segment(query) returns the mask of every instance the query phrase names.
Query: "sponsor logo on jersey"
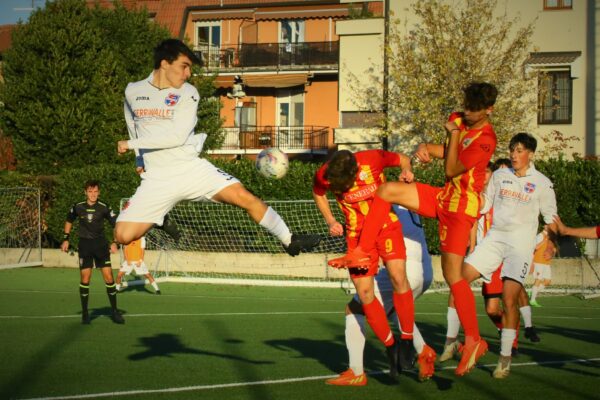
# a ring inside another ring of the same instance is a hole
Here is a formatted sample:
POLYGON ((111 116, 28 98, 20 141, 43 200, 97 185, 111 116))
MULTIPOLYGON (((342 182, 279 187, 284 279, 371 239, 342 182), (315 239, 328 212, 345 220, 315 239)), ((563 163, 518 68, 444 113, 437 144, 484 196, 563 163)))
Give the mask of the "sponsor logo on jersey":
POLYGON ((147 109, 144 108, 140 109, 132 110, 137 118, 162 118, 171 119, 174 117, 175 111, 171 109, 149 108, 147 109))
POLYGON ((178 102, 180 98, 180 95, 172 93, 169 93, 165 99, 165 104, 168 106, 175 106, 178 102))
POLYGON ((136 101, 148 101, 151 99, 147 96, 137 96, 136 99, 136 101))
POLYGON ((514 183, 510 180, 504 180, 503 179, 502 184, 512 184, 514 183))
POLYGON ((352 203, 370 198, 373 196, 378 187, 376 183, 372 183, 372 184, 364 186, 357 190, 345 194, 343 199, 347 202, 352 203))
POLYGON ((501 188, 499 193, 500 197, 513 199, 517 200, 521 202, 528 202, 531 200, 531 196, 527 194, 521 192, 503 188, 502 190, 501 188))
POLYGON ((532 183, 528 182, 527 184, 526 182, 524 189, 526 193, 533 193, 535 191, 536 185, 532 183))

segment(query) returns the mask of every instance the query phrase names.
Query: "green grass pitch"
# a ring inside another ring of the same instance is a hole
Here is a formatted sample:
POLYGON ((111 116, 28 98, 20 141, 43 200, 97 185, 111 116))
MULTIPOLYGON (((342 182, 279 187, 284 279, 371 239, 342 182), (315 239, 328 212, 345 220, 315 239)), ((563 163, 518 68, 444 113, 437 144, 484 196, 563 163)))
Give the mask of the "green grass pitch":
MULTIPOLYGON (((151 288, 133 288, 117 296, 126 321, 126 325, 115 325, 108 317, 108 301, 100 273, 94 270, 90 294, 91 326, 81 325, 78 291, 78 271, 73 269, 25 268, 0 271, 0 399, 26 399, 41 398, 60 399, 108 398, 131 399, 311 399, 474 399, 600 399, 600 300, 582 300, 573 296, 541 297, 542 308, 533 308, 533 319, 543 341, 534 345, 521 336, 520 355, 514 359, 510 377, 499 381, 490 377, 498 356, 499 342, 495 328, 484 314, 481 299, 477 296, 482 334, 490 343, 490 352, 482 358, 477 369, 462 379, 454 375, 455 360, 436 365, 436 375, 431 381, 419 383, 415 373, 404 373, 396 383, 382 373, 387 367, 382 346, 369 329, 365 360, 370 382, 364 387, 336 387, 325 385, 324 380, 344 370, 348 361, 344 341, 344 306, 349 297, 338 289, 311 289, 181 284, 161 284, 162 296, 153 295, 151 288)), ((426 340, 439 353, 443 347, 446 319, 446 294, 428 294, 416 302, 417 322, 426 340)))

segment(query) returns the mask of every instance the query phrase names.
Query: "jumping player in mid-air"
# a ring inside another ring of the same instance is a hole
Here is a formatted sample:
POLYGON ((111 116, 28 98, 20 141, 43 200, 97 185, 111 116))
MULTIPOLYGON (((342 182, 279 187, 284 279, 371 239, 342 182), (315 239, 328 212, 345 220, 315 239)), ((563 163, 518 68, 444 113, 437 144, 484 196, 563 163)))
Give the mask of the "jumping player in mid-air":
POLYGON ((440 248, 442 255, 442 271, 454 297, 456 307, 466 338, 461 360, 454 372, 461 377, 475 367, 476 362, 487 350, 487 343, 480 337, 474 297, 468 282, 462 277, 461 268, 468 243, 471 228, 479 215, 480 199, 486 168, 496 148, 496 136, 490 121, 490 116, 497 97, 497 91, 493 84, 474 82, 464 88, 464 113, 452 113, 445 127, 448 136, 445 145, 426 143, 420 144, 415 154, 421 162, 430 162, 432 157, 444 159, 446 183, 443 189, 420 183, 389 182, 379 187, 364 225, 362 237, 357 246, 344 257, 329 261, 334 265, 350 267, 369 265, 370 253, 375 244, 375 239, 384 222, 391 203, 399 204, 424 216, 439 219, 440 248))
POLYGON ((276 212, 247 190, 236 178, 217 168, 205 159, 198 157, 206 138, 205 134, 194 134, 197 118, 199 95, 195 87, 186 82, 191 76, 191 65, 198 60, 195 55, 182 41, 175 39, 166 39, 154 49, 154 70, 146 79, 129 84, 125 91, 125 115, 130 139, 118 141, 117 148, 119 155, 133 149, 138 153, 142 150, 144 170, 141 183, 129 201, 129 207, 119 215, 115 228, 115 240, 124 245, 141 237, 155 225, 161 225, 166 214, 181 200, 200 200, 204 199, 231 204, 244 209, 254 221, 264 227, 281 241, 287 253, 293 256, 312 249, 320 242, 321 236, 292 234, 286 224, 276 212))

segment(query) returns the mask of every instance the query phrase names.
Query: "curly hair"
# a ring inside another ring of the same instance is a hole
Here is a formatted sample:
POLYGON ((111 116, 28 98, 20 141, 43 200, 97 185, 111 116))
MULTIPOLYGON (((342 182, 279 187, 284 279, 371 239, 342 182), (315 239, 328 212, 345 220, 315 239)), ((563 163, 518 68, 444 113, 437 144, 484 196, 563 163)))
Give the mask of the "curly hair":
POLYGON ((324 174, 324 178, 329 182, 331 191, 335 194, 340 194, 349 190, 354 184, 358 170, 358 165, 354 154, 348 150, 342 150, 335 152, 329 161, 327 168, 324 174))
POLYGON ((489 83, 481 82, 472 82, 463 89, 464 97, 464 109, 472 111, 479 111, 485 109, 494 105, 497 97, 498 92, 495 86, 489 83))

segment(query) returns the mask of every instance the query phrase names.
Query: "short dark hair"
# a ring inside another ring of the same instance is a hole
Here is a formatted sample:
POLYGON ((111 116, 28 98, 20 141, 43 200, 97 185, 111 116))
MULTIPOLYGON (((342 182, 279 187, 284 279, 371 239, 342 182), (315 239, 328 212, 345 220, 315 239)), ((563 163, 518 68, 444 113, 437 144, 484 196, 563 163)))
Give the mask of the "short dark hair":
POLYGON ((522 144, 525 149, 535 152, 537 147, 537 140, 531 134, 524 132, 520 132, 513 136, 510 141, 509 146, 509 150, 512 151, 518 144, 522 144))
POLYGON ((507 158, 498 158, 493 164, 493 169, 494 171, 504 166, 505 167, 509 167, 509 169, 512 165, 511 161, 507 158))
POLYGON ((98 180, 87 180, 84 185, 84 189, 87 190, 87 189, 92 187, 96 187, 100 188, 100 184, 98 180))
POLYGON ((179 39, 167 39, 158 44, 154 49, 154 69, 160 68, 161 61, 166 60, 170 64, 174 62, 180 55, 184 55, 188 57, 193 64, 200 64, 199 59, 193 51, 179 39))
POLYGON ((471 111, 479 111, 485 109, 494 105, 498 94, 496 87, 490 83, 480 82, 472 82, 463 88, 464 98, 464 109, 471 111))
POLYGON ((329 161, 323 177, 329 182, 329 187, 332 192, 336 194, 340 194, 349 190, 354 184, 358 170, 358 165, 354 154, 348 150, 342 150, 335 152, 329 161))

